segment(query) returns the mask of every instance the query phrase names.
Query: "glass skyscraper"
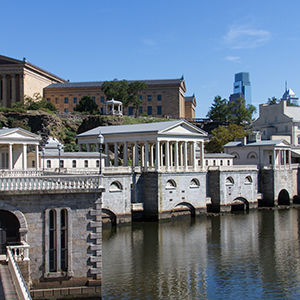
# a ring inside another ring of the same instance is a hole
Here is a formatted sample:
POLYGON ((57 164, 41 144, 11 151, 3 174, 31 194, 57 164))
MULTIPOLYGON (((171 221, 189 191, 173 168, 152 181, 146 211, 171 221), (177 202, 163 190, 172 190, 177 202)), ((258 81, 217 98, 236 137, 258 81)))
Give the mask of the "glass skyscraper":
POLYGON ((248 72, 242 72, 240 73, 235 74, 235 80, 233 88, 233 94, 231 94, 229 100, 232 101, 236 102, 237 99, 241 97, 245 99, 245 105, 252 104, 251 91, 250 76, 248 72))

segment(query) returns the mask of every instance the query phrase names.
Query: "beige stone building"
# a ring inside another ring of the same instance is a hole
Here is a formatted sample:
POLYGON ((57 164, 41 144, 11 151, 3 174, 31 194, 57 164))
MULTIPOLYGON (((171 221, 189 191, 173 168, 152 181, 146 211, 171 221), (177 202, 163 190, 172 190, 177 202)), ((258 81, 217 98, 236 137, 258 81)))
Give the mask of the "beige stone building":
POLYGON ((0 55, 0 100, 3 107, 11 107, 15 103, 21 101, 25 94, 32 97, 34 93, 39 93, 43 96, 43 88, 53 83, 62 83, 67 81, 54 75, 26 61, 26 59, 20 60, 15 59, 8 57, 0 55))
MULTIPOLYGON (((141 80, 147 84, 148 88, 141 91, 140 96, 142 102, 137 115, 145 114, 150 116, 159 117, 184 118, 195 118, 195 113, 196 101, 195 96, 189 97, 185 97, 186 87, 184 77, 177 79, 147 80, 141 80)), ((73 112, 74 107, 84 95, 89 95, 94 99, 100 110, 104 113, 104 102, 108 100, 105 96, 101 89, 103 82, 99 81, 95 82, 72 82, 52 84, 44 88, 44 98, 53 103, 60 112, 68 113, 73 112)), ((124 108, 124 115, 135 115, 136 113, 135 109, 131 106, 124 108)))

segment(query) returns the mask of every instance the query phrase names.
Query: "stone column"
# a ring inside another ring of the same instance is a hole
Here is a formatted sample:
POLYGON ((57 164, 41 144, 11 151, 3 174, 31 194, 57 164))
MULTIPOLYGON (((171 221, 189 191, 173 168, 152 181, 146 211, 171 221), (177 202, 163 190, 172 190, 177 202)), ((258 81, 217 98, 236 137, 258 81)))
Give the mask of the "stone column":
POLYGON ((148 141, 146 141, 144 147, 144 157, 145 155, 144 160, 145 158, 144 163, 145 171, 147 171, 149 158, 149 146, 148 141))
POLYGON ((6 74, 3 74, 2 77, 2 86, 3 90, 2 95, 3 93, 2 105, 3 107, 7 107, 7 81, 6 74))
POLYGON ((205 168, 204 167, 204 144, 203 140, 200 144, 200 153, 201 165, 201 169, 205 168))
POLYGON ((170 142, 169 146, 170 160, 170 164, 169 162, 170 166, 173 166, 173 150, 172 146, 173 142, 170 142))
POLYGON ((90 144, 87 144, 87 152, 90 152, 90 144))
POLYGON ((152 142, 150 145, 150 164, 149 164, 152 168, 154 165, 154 152, 153 154, 154 146, 152 142))
POLYGON ((118 144, 116 141, 114 144, 114 167, 118 167, 118 144))
POLYGON ((134 145, 134 149, 135 159, 134 166, 139 166, 139 159, 138 146, 138 142, 136 141, 134 145))
POLYGON ((170 160, 170 154, 169 141, 166 141, 165 146, 165 158, 166 168, 167 172, 169 170, 170 160))
MULTIPOLYGON (((40 169, 39 168, 39 149, 38 145, 35 146, 35 150, 36 164, 36 170, 40 169)), ((26 152, 26 156, 27 158, 27 154, 26 152)))
POLYGON ((160 142, 158 141, 156 141, 156 163, 155 161, 156 165, 156 171, 159 171, 160 169, 160 156, 161 152, 160 149, 161 151, 160 142))
POLYGON ((179 164, 178 163, 178 141, 176 141, 175 144, 175 170, 178 171, 179 164))
POLYGON ((123 149, 123 165, 127 167, 128 165, 128 147, 127 142, 124 142, 123 149))
POLYGON ((276 164, 276 151, 277 150, 273 149, 273 164, 274 168, 276 164))
POLYGON ((11 97, 12 99, 11 104, 17 103, 16 102, 16 75, 14 74, 11 75, 12 81, 12 97, 11 97))
POLYGON ((180 149, 180 159, 179 164, 182 168, 184 166, 183 151, 183 144, 184 146, 183 142, 180 142, 179 147, 180 145, 179 151, 180 149))
POLYGON ((160 142, 160 150, 159 148, 160 152, 160 166, 164 166, 163 159, 163 151, 165 143, 164 142, 160 142))
POLYGON ((9 170, 12 170, 13 168, 13 156, 12 145, 14 145, 10 143, 9 145, 8 160, 8 166, 9 170))
POLYGON ((192 145, 192 156, 193 166, 193 170, 196 171, 196 142, 193 142, 192 145))
POLYGON ((23 144, 23 170, 26 170, 27 168, 27 144, 23 144))
POLYGON ((145 154, 145 149, 144 144, 141 144, 140 147, 140 157, 141 155, 140 161, 141 167, 144 167, 144 162, 145 158, 143 157, 145 157, 144 152, 145 154))
POLYGON ((184 145, 184 167, 186 171, 188 169, 187 158, 187 143, 185 140, 184 145))
POLYGON ((82 151, 81 144, 78 144, 78 152, 81 152, 82 151))
POLYGON ((105 143, 105 152, 106 156, 105 161, 105 166, 108 167, 109 167, 109 144, 107 143, 105 143))
POLYGON ((20 97, 20 101, 22 101, 24 98, 23 83, 23 74, 20 74, 19 77, 20 89, 19 93, 20 91, 19 99, 20 97))

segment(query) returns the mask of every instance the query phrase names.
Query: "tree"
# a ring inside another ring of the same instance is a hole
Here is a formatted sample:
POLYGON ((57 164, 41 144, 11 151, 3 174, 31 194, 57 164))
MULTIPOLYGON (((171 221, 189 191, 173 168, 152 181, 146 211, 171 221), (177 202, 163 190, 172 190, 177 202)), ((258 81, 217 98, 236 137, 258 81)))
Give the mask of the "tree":
POLYGON ((233 123, 239 125, 246 124, 244 123, 248 124, 252 121, 252 117, 253 115, 256 111, 256 107, 250 104, 246 106, 245 103, 245 99, 241 98, 237 98, 236 102, 231 101, 228 105, 229 110, 228 111, 228 119, 230 123, 233 123))
POLYGON ((138 112, 138 110, 142 102, 139 98, 140 91, 144 89, 147 89, 147 85, 145 83, 138 81, 136 81, 129 83, 125 80, 119 81, 116 79, 112 80, 114 81, 106 81, 102 84, 101 88, 102 90, 105 94, 107 99, 110 100, 113 98, 117 100, 122 102, 124 107, 128 107, 131 103, 136 110, 136 116, 138 112))
POLYGON ((243 127, 235 124, 231 124, 227 126, 229 127, 220 126, 212 131, 212 133, 213 137, 211 138, 209 142, 205 142, 205 149, 207 153, 219 153, 223 152, 223 148, 222 147, 226 144, 231 141, 234 141, 235 139, 244 137, 247 134, 243 127))
POLYGON ((270 105, 276 104, 280 102, 279 101, 276 97, 273 96, 272 98, 268 98, 268 100, 267 104, 270 105))
POLYGON ((224 98, 223 100, 221 97, 222 96, 216 96, 214 99, 213 103, 208 112, 207 115, 208 118, 214 121, 227 121, 228 119, 228 111, 229 109, 228 104, 228 100, 224 98))
POLYGON ((86 112, 91 114, 97 112, 98 110, 98 106, 95 102, 89 95, 86 95, 82 97, 79 102, 74 108, 74 111, 81 112, 86 112))

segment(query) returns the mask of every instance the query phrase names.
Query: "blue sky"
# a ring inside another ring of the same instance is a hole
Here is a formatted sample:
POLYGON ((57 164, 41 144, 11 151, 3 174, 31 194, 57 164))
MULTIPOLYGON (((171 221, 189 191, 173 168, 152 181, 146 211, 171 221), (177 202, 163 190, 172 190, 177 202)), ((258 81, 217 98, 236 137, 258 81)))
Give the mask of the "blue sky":
POLYGON ((79 1, 75 0, 31 1, 11 0, 0 3, 1 23, 0 54, 19 59, 25 57, 28 61, 69 81, 94 81, 118 79, 136 80, 180 78, 183 74, 186 81, 187 96, 195 93, 197 101, 196 117, 204 118, 216 94, 228 99, 233 90, 234 74, 240 72, 250 72, 252 91, 252 102, 258 108, 259 104, 267 102, 268 98, 273 96, 280 98, 284 92, 286 80, 295 93, 300 97, 300 61, 298 56, 300 47, 300 1, 256 0, 249 1, 223 0, 150 1, 112 0, 108 1, 94 0, 79 1))

